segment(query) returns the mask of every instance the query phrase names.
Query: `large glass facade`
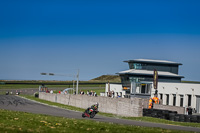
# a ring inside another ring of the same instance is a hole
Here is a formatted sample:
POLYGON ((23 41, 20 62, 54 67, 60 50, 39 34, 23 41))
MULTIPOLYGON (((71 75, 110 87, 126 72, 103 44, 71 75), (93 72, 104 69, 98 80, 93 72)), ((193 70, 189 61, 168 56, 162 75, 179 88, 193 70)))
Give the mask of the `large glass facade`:
POLYGON ((143 67, 147 65, 146 64, 138 63, 129 63, 129 68, 132 69, 146 69, 143 67))
POLYGON ((169 65, 157 64, 153 64, 139 63, 135 63, 129 62, 129 67, 130 69, 145 70, 152 70, 156 69, 158 71, 164 71, 173 73, 178 74, 178 65, 169 65))
MULTIPOLYGON (((120 75, 122 84, 122 86, 128 88, 129 90, 131 86, 131 82, 153 82, 153 76, 147 76, 131 75, 120 75)), ((160 82, 181 82, 181 78, 164 77, 159 77, 158 80, 160 82)))

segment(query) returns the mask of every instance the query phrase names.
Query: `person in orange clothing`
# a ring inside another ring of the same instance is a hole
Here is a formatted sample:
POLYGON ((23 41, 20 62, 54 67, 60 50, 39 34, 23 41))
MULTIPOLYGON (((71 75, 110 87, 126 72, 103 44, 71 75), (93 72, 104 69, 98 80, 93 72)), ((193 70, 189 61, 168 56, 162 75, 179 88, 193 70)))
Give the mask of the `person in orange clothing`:
POLYGON ((156 94, 155 94, 153 98, 155 104, 159 104, 159 99, 156 94))
POLYGON ((148 109, 153 109, 153 102, 154 102, 152 98, 150 96, 148 109))

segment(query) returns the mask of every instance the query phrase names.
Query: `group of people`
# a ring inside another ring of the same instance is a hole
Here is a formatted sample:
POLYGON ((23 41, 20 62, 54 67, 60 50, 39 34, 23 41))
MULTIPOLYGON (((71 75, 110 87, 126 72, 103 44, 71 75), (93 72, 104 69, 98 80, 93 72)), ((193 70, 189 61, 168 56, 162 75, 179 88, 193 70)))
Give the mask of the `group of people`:
MULTIPOLYGON (((90 92, 88 89, 86 95, 91 96, 97 96, 97 93, 96 92, 91 90, 90 92)), ((84 95, 85 95, 85 92, 81 90, 79 93, 79 94, 84 95)))
POLYGON ((152 99, 150 96, 148 107, 149 109, 153 109, 153 105, 155 104, 159 104, 159 98, 158 98, 156 93, 152 99))
POLYGON ((110 97, 115 98, 113 97, 119 98, 117 97, 121 97, 118 93, 117 91, 116 93, 113 91, 109 91, 111 92, 107 92, 107 96, 110 97), (115 96, 115 94, 116 94, 116 95, 115 96))

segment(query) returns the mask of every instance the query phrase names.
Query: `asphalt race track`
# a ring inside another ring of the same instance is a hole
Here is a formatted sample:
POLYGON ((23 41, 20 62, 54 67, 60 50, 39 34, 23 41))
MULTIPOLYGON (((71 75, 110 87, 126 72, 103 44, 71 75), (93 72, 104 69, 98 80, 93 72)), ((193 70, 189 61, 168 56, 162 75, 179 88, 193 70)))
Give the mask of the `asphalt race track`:
MULTIPOLYGON (((81 119, 89 119, 91 118, 82 118, 81 116, 82 112, 80 112, 72 111, 55 107, 49 106, 32 101, 22 98, 18 96, 10 95, 0 95, 0 109, 12 110, 16 111, 31 112, 29 113, 43 114, 55 116, 59 116, 63 117, 81 119)), ((136 121, 130 120, 119 119, 101 116, 100 115, 96 115, 95 118, 91 119, 97 121, 115 123, 122 124, 139 126, 152 127, 157 127, 167 129, 181 130, 188 131, 200 132, 200 128, 191 127, 177 126, 162 124, 153 123, 147 122, 136 121)))

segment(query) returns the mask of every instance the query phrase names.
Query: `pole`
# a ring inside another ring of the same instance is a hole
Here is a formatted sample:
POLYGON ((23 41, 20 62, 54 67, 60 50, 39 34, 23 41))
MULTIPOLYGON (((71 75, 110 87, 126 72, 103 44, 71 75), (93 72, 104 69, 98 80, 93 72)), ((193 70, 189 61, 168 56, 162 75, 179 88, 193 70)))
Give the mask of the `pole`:
POLYGON ((73 90, 72 94, 74 94, 74 80, 72 80, 73 82, 73 89, 72 92, 73 90))
POLYGON ((158 73, 156 69, 154 69, 153 80, 153 85, 155 90, 155 94, 156 96, 158 92, 157 87, 158 89, 158 73))
POLYGON ((78 90, 79 78, 79 70, 78 68, 77 77, 77 82, 76 91, 76 95, 78 95, 78 90))

